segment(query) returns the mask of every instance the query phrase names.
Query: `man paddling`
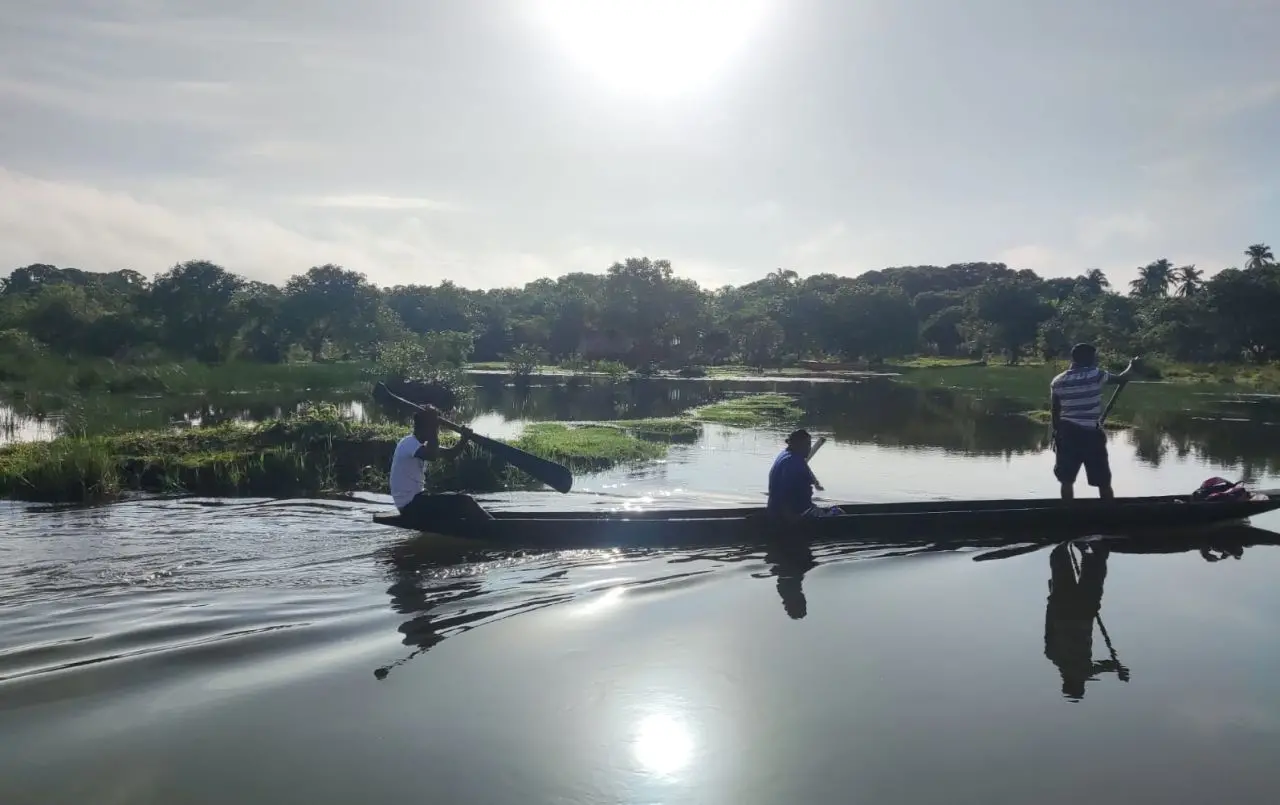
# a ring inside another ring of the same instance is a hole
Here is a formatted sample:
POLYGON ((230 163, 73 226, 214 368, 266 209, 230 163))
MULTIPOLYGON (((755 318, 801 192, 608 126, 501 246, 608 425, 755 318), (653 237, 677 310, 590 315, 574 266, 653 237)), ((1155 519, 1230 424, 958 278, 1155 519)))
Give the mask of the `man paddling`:
POLYGON ((797 429, 786 438, 786 448, 775 458, 769 473, 767 510, 771 515, 788 518, 824 516, 841 513, 838 508, 814 507, 812 496, 815 479, 807 463, 812 447, 811 435, 805 429, 797 429))
POLYGON ((400 440, 394 450, 389 473, 390 491, 395 504, 403 517, 426 520, 446 516, 457 517, 480 507, 468 497, 459 495, 436 496, 425 493, 426 463, 441 458, 449 460, 457 459, 468 442, 471 432, 469 428, 460 428, 460 439, 454 447, 442 450, 439 445, 439 413, 433 406, 414 413, 413 432, 400 440))
POLYGON ((1061 485, 1061 497, 1068 500, 1074 498, 1074 484, 1082 465, 1085 469, 1087 484, 1098 488, 1101 499, 1114 498, 1105 431, 1101 424, 1103 386, 1110 384, 1123 385, 1129 381, 1133 362, 1120 374, 1112 374, 1097 367, 1097 351, 1091 344, 1078 344, 1072 349, 1070 367, 1051 381, 1052 423, 1056 456, 1054 472, 1061 485))

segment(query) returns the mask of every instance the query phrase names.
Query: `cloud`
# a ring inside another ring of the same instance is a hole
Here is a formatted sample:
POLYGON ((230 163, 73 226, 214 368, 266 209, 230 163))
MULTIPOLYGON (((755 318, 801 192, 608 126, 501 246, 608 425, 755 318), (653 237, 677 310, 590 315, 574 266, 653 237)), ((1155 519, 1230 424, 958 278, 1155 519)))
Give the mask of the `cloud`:
MULTIPOLYGON (((1120 5, 1088 0, 1088 14, 1036 0, 1009 16, 999 4, 921 0, 910 9, 880 3, 854 25, 840 2, 801 3, 759 31, 751 55, 689 101, 675 102, 606 90, 586 71, 569 68, 559 41, 525 19, 523 0, 463 3, 386 0, 368 7, 328 0, 283 0, 257 5, 196 0, 64 0, 9 4, 0 35, 0 266, 41 260, 100 270, 129 265, 152 273, 187 258, 208 257, 255 278, 276 280, 319 262, 342 262, 382 282, 456 280, 488 288, 576 270, 600 271, 631 254, 670 258, 678 272, 709 286, 750 281, 777 267, 848 274, 889 266, 1000 259, 1050 275, 1096 266, 1120 276, 1159 256, 1208 268, 1236 263, 1245 244, 1270 239, 1280 214, 1274 129, 1280 118, 1280 65, 1272 42, 1280 7, 1267 0, 1219 0, 1140 20, 1120 5)), ((605 70, 621 51, 654 52, 633 27, 614 26, 625 48, 597 54, 605 70)))
POLYGON ((424 198, 353 194, 348 195, 325 196, 300 199, 301 204, 318 207, 397 211, 410 210, 423 210, 437 212, 455 212, 466 209, 460 205, 450 202, 424 198))
POLYGON ((1183 118, 1190 122, 1218 123, 1240 115, 1264 109, 1280 103, 1280 78, 1242 83, 1221 84, 1208 90, 1192 94, 1184 99, 1179 110, 1183 118))
POLYGON ((1062 276, 1070 276, 1084 272, 1079 262, 1070 255, 1039 244, 1028 244, 1005 249, 995 258, 1015 270, 1031 269, 1043 277, 1062 276))
MULTIPOLYGON (((652 253, 635 246, 621 248, 580 237, 560 239, 540 250, 513 248, 509 245, 445 239, 429 220, 418 216, 423 199, 398 199, 394 197, 335 197, 334 201, 372 201, 392 219, 376 227, 351 222, 340 204, 317 207, 320 215, 332 209, 333 215, 305 223, 269 213, 215 203, 213 195, 198 196, 193 204, 173 200, 188 197, 188 184, 152 188, 151 197, 79 183, 44 179, 0 168, 0 266, 11 268, 37 262, 107 271, 129 267, 151 276, 187 259, 208 259, 251 279, 280 283, 314 265, 334 263, 365 273, 376 285, 435 284, 449 278, 475 288, 519 286, 536 278, 577 271, 600 272, 625 256, 652 253)), ((728 272, 708 260, 672 258, 679 274, 713 285, 728 272)))
POLYGON ((1143 211, 1113 213, 1100 216, 1087 216, 1081 220, 1078 226, 1077 239, 1080 245, 1090 250, 1098 249, 1118 241, 1127 241, 1131 243, 1146 243, 1152 241, 1159 232, 1158 224, 1143 211))

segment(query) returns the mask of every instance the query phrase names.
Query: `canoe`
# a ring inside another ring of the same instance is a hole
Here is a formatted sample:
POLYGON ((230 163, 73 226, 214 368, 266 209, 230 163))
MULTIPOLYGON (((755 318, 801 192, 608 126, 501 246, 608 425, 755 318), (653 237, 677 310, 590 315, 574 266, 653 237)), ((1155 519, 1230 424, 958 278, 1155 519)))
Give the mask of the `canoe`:
POLYGON ((942 501, 866 504, 838 504, 845 514, 783 523, 767 516, 764 508, 585 511, 581 512, 491 511, 491 518, 418 521, 399 515, 374 515, 374 521, 386 526, 512 547, 683 547, 736 544, 755 539, 853 540, 891 537, 928 543, 971 537, 976 533, 1079 536, 1096 534, 1125 535, 1153 529, 1184 529, 1239 521, 1280 508, 1280 494, 1257 494, 1249 501, 1193 501, 1186 495, 1064 501, 1057 499, 942 501))

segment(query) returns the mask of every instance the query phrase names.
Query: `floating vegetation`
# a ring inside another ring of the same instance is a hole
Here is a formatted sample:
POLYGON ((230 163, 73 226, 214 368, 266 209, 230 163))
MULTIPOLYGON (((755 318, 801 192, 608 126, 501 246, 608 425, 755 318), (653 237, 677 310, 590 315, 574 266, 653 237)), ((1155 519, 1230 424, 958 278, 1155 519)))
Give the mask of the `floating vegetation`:
POLYGON ((796 405, 795 399, 789 396, 775 393, 762 393, 731 398, 695 409, 691 413, 694 418, 702 421, 741 427, 752 427, 790 423, 798 421, 803 415, 803 410, 796 405))

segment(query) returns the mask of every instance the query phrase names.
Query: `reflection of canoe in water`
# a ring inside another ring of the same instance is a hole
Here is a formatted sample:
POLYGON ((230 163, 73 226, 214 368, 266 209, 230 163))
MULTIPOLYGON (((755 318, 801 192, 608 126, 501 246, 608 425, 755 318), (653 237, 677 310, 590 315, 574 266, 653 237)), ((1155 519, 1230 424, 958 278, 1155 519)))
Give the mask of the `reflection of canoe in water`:
POLYGON ((986 534, 1036 535, 1133 534, 1153 530, 1185 529, 1236 521, 1280 508, 1279 493, 1241 501, 1190 501, 1188 495, 1068 501, 1053 499, 918 502, 875 504, 839 504, 845 514, 781 524, 767 517, 763 508, 580 512, 493 512, 490 519, 469 518, 417 520, 399 515, 378 515, 373 520, 383 525, 515 547, 555 546, 643 547, 737 544, 757 537, 820 540, 879 538, 889 536, 932 543, 986 534))
POLYGON ((1104 537, 1089 540, 1090 544, 1104 546, 1113 554, 1167 555, 1199 551, 1216 552, 1213 561, 1223 557, 1217 554, 1227 554, 1239 557, 1244 548, 1262 546, 1280 546, 1280 533, 1243 524, 1228 523, 1211 530, 1158 534, 1153 534, 1148 538, 1140 539, 1104 537))

